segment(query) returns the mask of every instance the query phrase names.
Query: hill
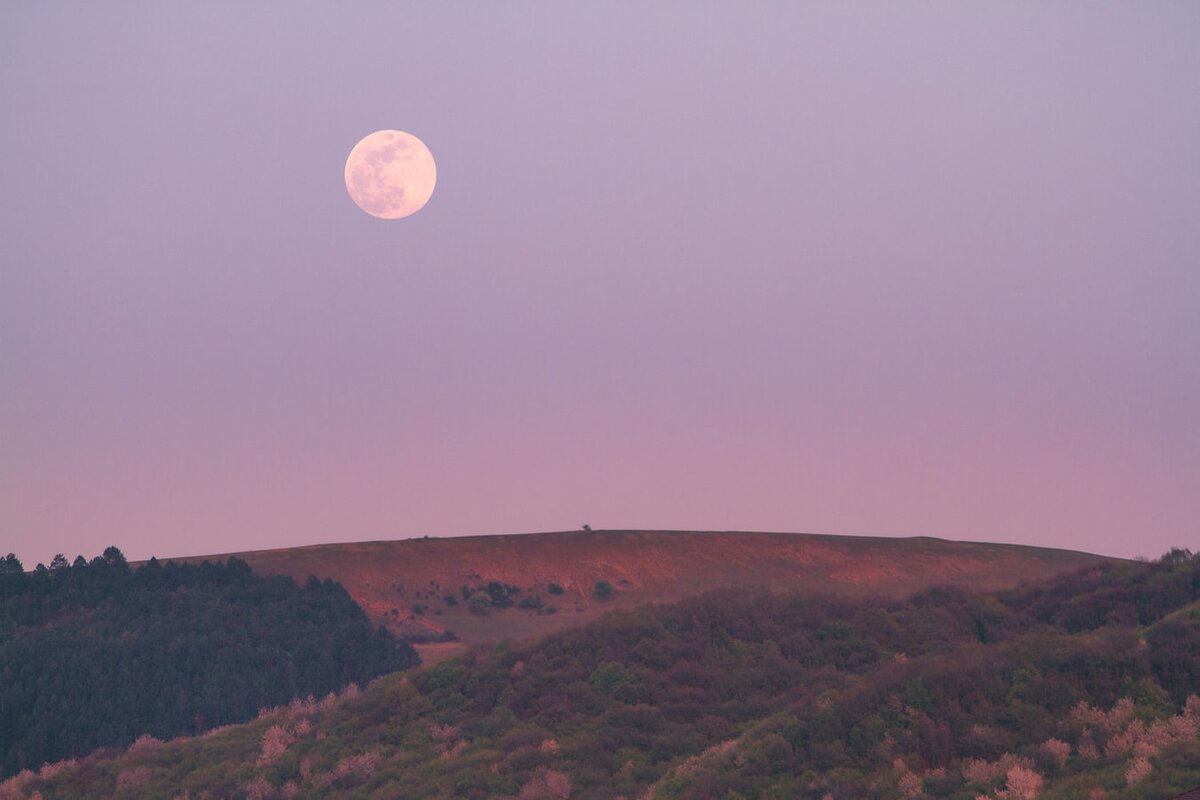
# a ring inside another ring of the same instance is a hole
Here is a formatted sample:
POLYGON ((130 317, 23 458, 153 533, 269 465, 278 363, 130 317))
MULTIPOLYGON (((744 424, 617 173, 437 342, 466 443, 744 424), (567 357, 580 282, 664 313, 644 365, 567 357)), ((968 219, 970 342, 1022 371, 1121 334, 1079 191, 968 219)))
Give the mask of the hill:
POLYGON ((590 625, 531 644, 482 646, 434 666, 378 679, 365 690, 322 702, 302 701, 265 713, 256 722, 168 743, 150 741, 22 775, 0 787, 0 797, 214 797, 515 798, 522 800, 692 800, 758 798, 925 800, 1164 800, 1200 781, 1200 558, 1175 550, 1160 562, 1105 564, 1016 589, 984 594, 941 585, 900 600, 720 591, 680 603, 618 612, 590 625))
MULTIPOLYGON (((233 554, 260 573, 289 575, 301 582, 311 575, 339 581, 372 618, 401 634, 431 639, 452 630, 464 644, 526 639, 579 626, 611 610, 679 600, 716 589, 741 587, 828 592, 857 596, 880 593, 900 596, 937 582, 979 589, 994 589, 1115 560, 1075 551, 1012 545, 948 541, 925 537, 908 539, 755 532, 610 531, 606 530, 420 539, 324 545, 233 554), (613 590, 606 600, 596 596, 597 582, 606 582, 613 590)), ((435 660, 445 652, 421 647, 425 660, 435 660)))
POLYGON ((413 649, 372 624, 341 587, 330 581, 307 580, 301 585, 283 576, 263 577, 236 559, 200 565, 150 562, 133 571, 115 546, 93 561, 56 559, 51 567, 25 573, 14 555, 0 563, 0 776, 87 753, 100 746, 127 746, 143 733, 165 738, 253 718, 259 709, 311 693, 319 695, 418 663, 413 649))

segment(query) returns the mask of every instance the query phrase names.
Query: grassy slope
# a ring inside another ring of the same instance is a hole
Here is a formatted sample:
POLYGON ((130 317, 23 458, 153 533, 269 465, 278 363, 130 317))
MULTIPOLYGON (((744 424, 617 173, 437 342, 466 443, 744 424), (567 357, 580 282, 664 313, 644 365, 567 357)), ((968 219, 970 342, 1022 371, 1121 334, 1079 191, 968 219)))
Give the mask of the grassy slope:
MULTIPOLYGON (((874 593, 901 595, 941 581, 987 591, 1113 559, 1074 551, 999 544, 957 542, 925 537, 907 539, 757 532, 574 531, 551 533, 417 539, 327 545, 236 553, 258 571, 304 579, 311 574, 340 581, 371 617, 399 632, 454 630, 466 645, 507 639, 521 640, 579 626, 614 608, 629 608, 648 602, 671 602, 718 588, 756 586, 785 591, 798 589, 859 595, 874 593), (555 615, 511 608, 483 617, 469 613, 460 593, 462 585, 481 585, 494 580, 519 587, 524 594, 533 593, 559 609, 555 615), (608 580, 618 591, 612 599, 599 603, 590 594, 597 580, 608 580), (548 595, 546 588, 553 581, 566 589, 562 596, 548 595), (457 608, 442 601, 447 593, 460 597, 457 608), (426 606, 424 615, 413 614, 416 605, 426 606)), ((421 655, 434 660, 443 654, 433 648, 421 655)))

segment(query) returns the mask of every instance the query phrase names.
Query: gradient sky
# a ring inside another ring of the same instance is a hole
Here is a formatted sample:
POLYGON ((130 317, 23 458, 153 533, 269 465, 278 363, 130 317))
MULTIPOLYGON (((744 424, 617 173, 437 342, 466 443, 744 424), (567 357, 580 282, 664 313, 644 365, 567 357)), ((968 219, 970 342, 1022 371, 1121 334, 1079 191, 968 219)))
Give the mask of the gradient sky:
POLYGON ((1200 546, 1200 3, 991 3, 58 3, 33 0, 0 4, 0 548, 33 563, 119 544, 132 559, 366 539, 603 527, 781 530, 1017 542, 1153 558, 1172 546, 1200 546), (425 210, 403 221, 378 221, 354 207, 343 186, 343 160, 361 136, 385 127, 419 135, 438 158, 438 188, 425 210))

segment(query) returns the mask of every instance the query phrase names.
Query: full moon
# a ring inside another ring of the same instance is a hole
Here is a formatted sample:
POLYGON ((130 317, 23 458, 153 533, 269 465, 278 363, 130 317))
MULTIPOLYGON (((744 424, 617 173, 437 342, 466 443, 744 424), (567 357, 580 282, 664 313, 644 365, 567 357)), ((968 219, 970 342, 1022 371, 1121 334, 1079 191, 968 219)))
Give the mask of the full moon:
POLYGON ((349 154, 345 166, 345 184, 350 197, 365 212, 381 219, 398 219, 414 214, 425 205, 433 193, 436 181, 436 167, 432 153, 424 143, 414 135, 399 130, 381 130, 370 134, 359 141, 349 154))

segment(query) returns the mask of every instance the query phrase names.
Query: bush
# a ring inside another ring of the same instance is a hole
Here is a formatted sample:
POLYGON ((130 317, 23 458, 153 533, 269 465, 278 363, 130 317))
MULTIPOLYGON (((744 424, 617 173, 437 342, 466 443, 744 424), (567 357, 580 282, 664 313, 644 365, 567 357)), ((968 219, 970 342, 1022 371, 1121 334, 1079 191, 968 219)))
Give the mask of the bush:
POLYGON ((612 597, 615 591, 611 583, 604 580, 599 580, 594 584, 593 591, 593 595, 599 600, 606 600, 612 597))
POLYGON ((520 591, 518 588, 496 581, 490 581, 483 590, 490 599, 492 605, 498 608, 503 608, 510 607, 513 603, 510 595, 520 591))
POLYGON ((548 584, 547 590, 550 594, 557 595, 562 595, 564 592, 564 588, 560 584, 553 582, 548 584))
POLYGON ((471 595, 467 603, 470 613, 482 616, 487 616, 490 612, 493 604, 491 599, 487 593, 480 592, 471 595))

